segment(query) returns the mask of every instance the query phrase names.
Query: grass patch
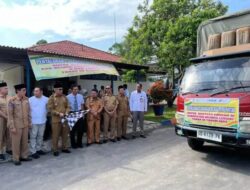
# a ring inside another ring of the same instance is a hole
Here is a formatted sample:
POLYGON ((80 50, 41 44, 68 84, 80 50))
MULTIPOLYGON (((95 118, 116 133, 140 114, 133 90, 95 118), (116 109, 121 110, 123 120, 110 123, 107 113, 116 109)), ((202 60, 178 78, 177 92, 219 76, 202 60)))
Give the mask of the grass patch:
POLYGON ((172 119, 175 115, 176 111, 176 107, 174 106, 171 108, 170 108, 166 106, 164 110, 164 112, 163 116, 155 116, 154 112, 152 107, 150 107, 148 111, 145 115, 145 117, 144 115, 145 120, 156 122, 160 122, 159 123, 163 121, 172 119))

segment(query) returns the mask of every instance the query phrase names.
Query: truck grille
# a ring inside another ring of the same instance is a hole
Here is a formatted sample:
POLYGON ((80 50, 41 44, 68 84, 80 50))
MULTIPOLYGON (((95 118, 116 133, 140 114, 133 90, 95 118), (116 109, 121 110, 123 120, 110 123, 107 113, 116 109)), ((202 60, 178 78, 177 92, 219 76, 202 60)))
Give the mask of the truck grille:
POLYGON ((194 128, 209 130, 214 130, 224 132, 236 133, 237 131, 237 129, 233 128, 225 128, 221 127, 207 126, 197 125, 191 124, 190 126, 194 128))

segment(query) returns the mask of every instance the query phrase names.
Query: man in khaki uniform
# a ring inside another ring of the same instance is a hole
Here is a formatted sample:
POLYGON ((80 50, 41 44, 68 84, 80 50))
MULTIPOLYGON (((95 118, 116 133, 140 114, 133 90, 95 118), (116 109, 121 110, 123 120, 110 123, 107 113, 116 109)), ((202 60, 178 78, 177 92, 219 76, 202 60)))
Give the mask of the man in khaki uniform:
POLYGON ((68 141, 69 129, 68 125, 65 122, 64 125, 61 121, 62 118, 70 112, 70 105, 67 98, 63 94, 63 89, 62 84, 58 83, 57 82, 54 86, 54 94, 50 96, 50 97, 48 101, 48 109, 51 114, 52 122, 52 144, 53 152, 54 156, 59 156, 58 145, 59 138, 61 135, 62 139, 62 152, 66 153, 70 153, 70 150, 68 150, 67 141, 68 141))
POLYGON ((28 131, 30 127, 31 129, 31 119, 29 101, 27 97, 26 96, 26 85, 22 84, 14 86, 16 91, 16 96, 15 96, 9 100, 8 107, 8 125, 10 129, 11 133, 12 144, 13 160, 14 164, 17 165, 21 165, 21 161, 31 161, 32 159, 28 157, 29 152, 28 141, 28 131))
POLYGON ((9 99, 8 94, 8 90, 7 83, 3 82, 1 83, 0 84, 0 160, 5 160, 4 152, 4 148, 9 149, 8 144, 7 144, 10 138, 9 137, 9 131, 7 128, 7 108, 9 99))
POLYGON ((103 108, 103 104, 101 99, 97 97, 98 93, 96 89, 93 89, 91 92, 91 97, 88 98, 86 102, 86 108, 90 110, 89 111, 87 115, 88 131, 87 136, 87 146, 88 146, 95 142, 97 144, 101 144, 100 139, 100 118, 101 120, 100 114, 103 108))
POLYGON ((118 104, 117 98, 113 95, 111 90, 112 90, 110 86, 107 86, 106 89, 106 94, 103 98, 104 106, 104 114, 103 112, 104 118, 104 143, 106 143, 108 139, 108 131, 110 127, 110 139, 112 142, 116 142, 116 130, 117 132, 116 125, 116 115, 117 117, 116 111, 118 104))
POLYGON ((105 91, 104 86, 101 86, 101 89, 98 93, 98 97, 102 99, 104 97, 105 93, 105 91))
POLYGON ((125 92, 123 86, 119 86, 118 89, 119 94, 117 96, 118 104, 119 102, 117 109, 117 140, 119 141, 122 139, 120 138, 127 139, 126 135, 127 131, 127 123, 130 111, 129 110, 129 102, 128 98, 125 94, 125 92))

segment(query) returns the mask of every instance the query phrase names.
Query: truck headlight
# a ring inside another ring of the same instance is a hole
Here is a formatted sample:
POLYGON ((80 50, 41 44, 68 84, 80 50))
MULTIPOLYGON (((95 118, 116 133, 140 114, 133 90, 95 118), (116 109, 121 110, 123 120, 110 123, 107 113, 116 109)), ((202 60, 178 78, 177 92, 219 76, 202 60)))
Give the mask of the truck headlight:
POLYGON ((175 116, 176 118, 177 124, 183 125, 184 123, 184 113, 180 112, 176 112, 175 116))
POLYGON ((244 117, 240 119, 240 132, 243 133, 250 133, 250 118, 246 117, 244 117))

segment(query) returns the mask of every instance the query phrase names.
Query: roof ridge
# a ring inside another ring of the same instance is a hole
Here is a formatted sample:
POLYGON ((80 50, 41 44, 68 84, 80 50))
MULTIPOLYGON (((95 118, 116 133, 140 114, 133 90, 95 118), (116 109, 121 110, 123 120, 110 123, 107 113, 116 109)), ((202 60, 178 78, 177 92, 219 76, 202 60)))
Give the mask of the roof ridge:
POLYGON ((45 53, 50 53, 60 55, 77 57, 90 59, 101 60, 109 62, 121 62, 122 57, 105 51, 90 47, 80 43, 67 40, 62 40, 64 41, 52 42, 50 43, 37 45, 32 47, 28 48, 28 51, 31 51, 45 53))
POLYGON ((103 52, 109 54, 113 56, 116 56, 121 58, 121 56, 114 54, 111 53, 106 51, 91 47, 81 43, 68 40, 63 40, 71 43, 79 44, 78 45, 84 46, 91 49, 103 52))
POLYGON ((121 56, 111 53, 106 51, 91 47, 81 43, 68 40, 61 40, 63 41, 52 42, 44 44, 40 44, 29 47, 27 49, 38 47, 44 46, 52 44, 60 43, 65 42, 69 42, 71 43, 80 45, 94 50, 98 51, 114 56, 121 58, 121 56))
POLYGON ((61 40, 63 41, 50 42, 43 44, 38 44, 28 47, 27 49, 36 47, 40 46, 38 47, 52 44, 59 43, 68 41, 70 40, 61 40))

